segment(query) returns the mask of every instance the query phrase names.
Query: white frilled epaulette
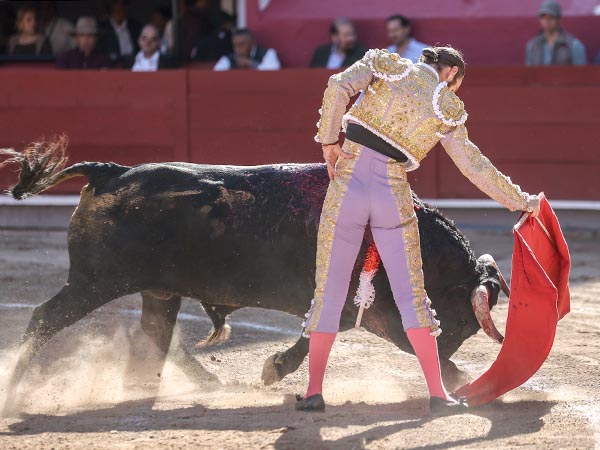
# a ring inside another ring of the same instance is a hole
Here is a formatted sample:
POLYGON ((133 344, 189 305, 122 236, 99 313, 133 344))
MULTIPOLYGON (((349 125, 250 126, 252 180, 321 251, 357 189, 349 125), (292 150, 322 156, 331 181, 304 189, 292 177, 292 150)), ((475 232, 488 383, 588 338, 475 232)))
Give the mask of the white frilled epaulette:
POLYGON ((447 86, 447 82, 440 82, 434 91, 432 102, 433 109, 437 117, 446 125, 450 127, 455 127, 464 124, 468 117, 468 115, 465 110, 463 102, 447 86))
POLYGON ((411 60, 400 57, 397 53, 392 53, 385 49, 371 49, 364 55, 369 62, 370 69, 375 77, 391 82, 398 81, 406 77, 411 71, 413 67, 413 64, 411 60))

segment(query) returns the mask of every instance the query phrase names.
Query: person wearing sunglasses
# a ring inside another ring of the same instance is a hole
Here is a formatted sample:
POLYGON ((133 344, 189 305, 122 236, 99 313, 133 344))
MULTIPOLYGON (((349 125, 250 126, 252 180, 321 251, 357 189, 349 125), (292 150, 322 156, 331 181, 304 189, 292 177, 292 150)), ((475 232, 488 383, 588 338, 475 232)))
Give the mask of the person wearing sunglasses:
POLYGON ((173 61, 166 55, 160 54, 160 46, 161 46, 159 30, 153 24, 147 24, 142 30, 138 39, 138 44, 141 50, 136 55, 130 70, 135 72, 150 71, 156 71, 160 69, 166 69, 174 67, 173 61))

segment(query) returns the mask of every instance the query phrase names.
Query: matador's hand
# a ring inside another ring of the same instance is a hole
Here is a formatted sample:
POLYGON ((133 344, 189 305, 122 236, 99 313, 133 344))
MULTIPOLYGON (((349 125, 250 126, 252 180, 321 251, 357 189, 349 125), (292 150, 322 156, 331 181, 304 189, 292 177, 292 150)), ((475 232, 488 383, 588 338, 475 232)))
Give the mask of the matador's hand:
POLYGON ((538 196, 536 195, 532 195, 528 194, 527 205, 527 209, 526 211, 530 213, 533 218, 534 216, 534 218, 538 216, 540 212, 540 200, 538 196))
POLYGON ((328 174, 331 181, 335 178, 335 165, 339 157, 341 157, 349 159, 353 158, 353 155, 344 152, 338 143, 328 145, 326 144, 322 146, 324 159, 327 165, 328 174))

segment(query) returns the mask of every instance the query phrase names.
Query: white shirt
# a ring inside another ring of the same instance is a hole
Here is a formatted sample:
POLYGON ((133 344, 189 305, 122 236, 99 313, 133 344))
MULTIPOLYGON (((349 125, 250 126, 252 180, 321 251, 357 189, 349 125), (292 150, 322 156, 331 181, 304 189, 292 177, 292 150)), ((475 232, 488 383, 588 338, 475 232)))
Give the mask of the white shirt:
MULTIPOLYGON (((409 42, 405 50, 400 56, 411 60, 415 63, 418 62, 424 48, 428 47, 428 45, 418 41, 414 38, 410 38, 409 42)), ((392 45, 387 48, 387 50, 393 53, 397 53, 398 49, 396 45, 392 45)))
POLYGON ((341 68, 345 58, 344 52, 340 53, 337 51, 337 47, 334 45, 332 45, 330 54, 327 63, 326 67, 329 69, 337 69, 341 68))
POLYGON ((111 24, 115 32, 119 42, 120 54, 123 55, 129 55, 133 54, 134 48, 131 36, 127 27, 127 20, 124 20, 121 25, 117 25, 111 18, 110 20, 111 24))
POLYGON ((158 70, 158 66, 160 54, 160 52, 158 49, 153 55, 148 58, 145 57, 143 51, 139 51, 136 56, 134 64, 132 68, 132 72, 140 72, 145 71, 145 72, 158 70))
MULTIPOLYGON (((256 68, 258 70, 279 70, 281 67, 276 51, 271 48, 267 50, 263 59, 256 68)), ((213 69, 215 71, 225 71, 231 69, 231 64, 227 56, 222 56, 217 62, 213 69)), ((256 47, 252 49, 250 56, 252 58, 256 55, 256 47)))

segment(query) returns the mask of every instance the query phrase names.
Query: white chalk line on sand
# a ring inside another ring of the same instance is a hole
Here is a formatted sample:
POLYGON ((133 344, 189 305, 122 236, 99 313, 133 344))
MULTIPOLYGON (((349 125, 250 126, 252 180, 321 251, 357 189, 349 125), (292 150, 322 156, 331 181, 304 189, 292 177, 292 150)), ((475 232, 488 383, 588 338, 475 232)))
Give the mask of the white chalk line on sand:
MULTIPOLYGON (((229 322, 233 326, 254 330, 263 331, 289 336, 300 336, 300 327, 296 330, 251 322, 233 319, 229 322)), ((16 303, 0 303, 0 310, 20 310, 27 309, 31 310, 38 305, 16 303)), ((180 312, 177 317, 183 320, 197 322, 206 322, 211 323, 210 319, 207 317, 198 316, 190 313, 180 312)), ((141 310, 123 309, 119 309, 118 311, 123 314, 137 317, 141 316, 141 310)))

